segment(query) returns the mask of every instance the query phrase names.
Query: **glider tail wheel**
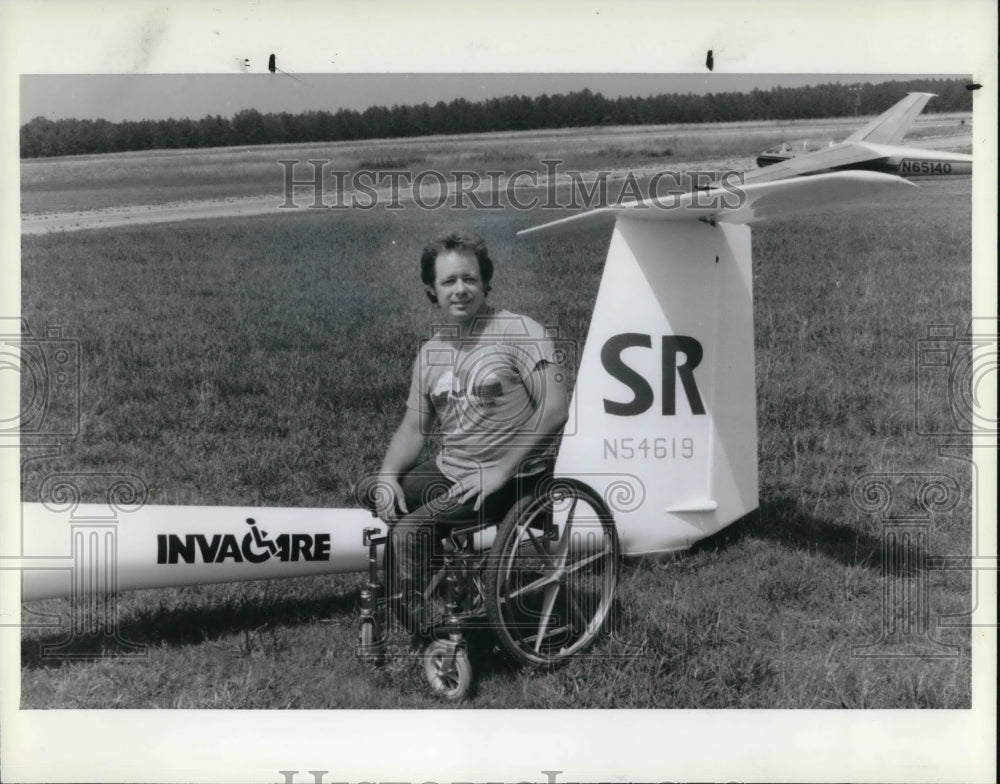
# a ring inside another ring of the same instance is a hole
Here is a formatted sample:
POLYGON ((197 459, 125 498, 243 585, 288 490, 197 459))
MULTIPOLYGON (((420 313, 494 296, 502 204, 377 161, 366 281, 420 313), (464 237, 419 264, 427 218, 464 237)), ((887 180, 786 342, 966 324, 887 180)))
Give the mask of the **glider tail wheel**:
POLYGON ((558 664, 590 646, 600 635, 610 617, 618 575, 620 548, 614 521, 602 498, 583 482, 568 478, 555 478, 541 484, 536 492, 519 500, 501 524, 491 550, 485 577, 487 614, 504 651, 522 665, 541 667, 558 664))

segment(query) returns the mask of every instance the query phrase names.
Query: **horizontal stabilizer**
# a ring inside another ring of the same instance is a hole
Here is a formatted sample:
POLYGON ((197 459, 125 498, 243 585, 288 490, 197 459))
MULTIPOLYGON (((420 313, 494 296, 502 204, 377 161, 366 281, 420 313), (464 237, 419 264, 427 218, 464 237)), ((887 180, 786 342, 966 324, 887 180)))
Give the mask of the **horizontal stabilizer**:
POLYGON ((816 175, 811 177, 753 184, 741 187, 734 184, 728 187, 673 195, 664 198, 598 208, 520 231, 517 236, 558 233, 613 224, 616 219, 651 221, 687 221, 697 219, 712 223, 717 222, 743 224, 879 194, 889 190, 916 186, 902 178, 877 172, 851 171, 816 175))

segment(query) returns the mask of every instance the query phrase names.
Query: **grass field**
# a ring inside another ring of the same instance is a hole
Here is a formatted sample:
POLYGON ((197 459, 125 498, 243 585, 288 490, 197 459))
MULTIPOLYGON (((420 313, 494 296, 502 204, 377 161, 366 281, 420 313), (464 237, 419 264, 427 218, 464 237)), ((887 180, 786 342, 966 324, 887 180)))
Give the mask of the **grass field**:
MULTIPOLYGON (((940 440, 915 433, 916 346, 931 324, 966 325, 970 310, 970 180, 930 180, 889 203, 863 203, 761 224, 753 232, 761 508, 672 561, 627 564, 614 630, 593 652, 549 673, 512 669, 484 643, 473 656, 479 687, 470 707, 787 708, 957 708, 971 705, 968 630, 941 628, 971 609, 969 577, 963 572, 923 571, 915 575, 883 568, 881 520, 851 497, 856 480, 868 474, 952 476, 958 489, 955 506, 930 518, 930 554, 969 554, 971 473, 967 461, 939 455, 940 440), (885 610, 885 591, 922 580, 927 587, 933 639, 956 647, 950 656, 859 657, 853 647, 878 641, 886 624, 907 621, 885 610)), ((145 479, 155 504, 345 506, 357 476, 376 468, 402 411, 415 346, 434 316, 418 284, 417 259, 426 239, 457 225, 484 235, 499 266, 492 299, 583 340, 601 271, 607 238, 531 243, 514 239, 515 231, 554 217, 532 212, 406 209, 297 214, 25 237, 22 243, 23 315, 36 331, 57 323, 82 344, 80 434, 58 454, 25 462, 22 494, 33 501, 44 476, 65 471, 131 472, 145 479)), ((68 629, 26 628, 21 642, 23 707, 304 708, 434 707, 405 635, 393 637, 394 659, 377 671, 354 660, 360 575, 136 592, 119 597, 120 635, 146 648, 142 657, 99 656, 101 643, 78 638, 68 650, 80 658, 41 656, 41 646, 64 640, 68 629)), ((46 210, 115 201, 139 186, 124 175, 83 188, 58 191, 46 210)), ((68 603, 49 600, 27 608, 67 618, 68 603)), ((941 387, 930 415, 949 425, 941 387)), ((357 161, 390 154, 374 144, 357 161)), ((908 479, 900 477, 898 497, 906 497, 908 479)))

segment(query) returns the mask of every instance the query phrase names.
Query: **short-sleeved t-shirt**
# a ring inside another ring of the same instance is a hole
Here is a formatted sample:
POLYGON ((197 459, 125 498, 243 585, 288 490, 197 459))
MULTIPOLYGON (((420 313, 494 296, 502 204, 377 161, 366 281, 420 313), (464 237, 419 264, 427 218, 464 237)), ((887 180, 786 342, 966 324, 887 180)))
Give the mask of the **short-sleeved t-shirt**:
MULTIPOLYGON (((438 468, 451 480, 459 482, 478 476, 480 471, 497 464, 507 449, 530 437, 537 420, 537 407, 532 400, 541 400, 545 388, 529 389, 529 384, 543 383, 543 377, 530 374, 543 362, 555 362, 555 346, 539 324, 532 319, 503 310, 485 308, 474 324, 470 336, 459 338, 457 332, 448 335, 449 327, 439 328, 436 335, 422 344, 414 364, 407 406, 421 413, 433 412, 439 421, 442 437, 442 450, 437 459, 438 468)), ((542 470, 544 462, 550 455, 544 449, 522 464, 519 475, 530 475, 542 470)))

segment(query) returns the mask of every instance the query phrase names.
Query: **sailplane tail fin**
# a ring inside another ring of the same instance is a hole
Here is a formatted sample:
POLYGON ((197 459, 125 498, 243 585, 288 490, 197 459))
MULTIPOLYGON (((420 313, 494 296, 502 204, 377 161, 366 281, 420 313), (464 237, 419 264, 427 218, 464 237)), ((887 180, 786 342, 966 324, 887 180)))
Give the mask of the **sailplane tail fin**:
POLYGON ((736 200, 733 192, 697 192, 660 205, 648 202, 602 208, 521 232, 543 236, 610 220, 614 225, 605 267, 577 375, 573 403, 578 423, 576 433, 563 438, 555 473, 584 480, 603 496, 616 521, 623 552, 633 555, 683 549, 753 510, 758 504, 756 405, 750 227, 741 224, 912 186, 898 177, 872 172, 849 172, 747 186, 736 200))
POLYGON ((926 104, 935 94, 930 93, 912 92, 858 131, 848 137, 845 141, 863 141, 879 144, 898 144, 909 130, 916 118, 922 111, 926 104))

